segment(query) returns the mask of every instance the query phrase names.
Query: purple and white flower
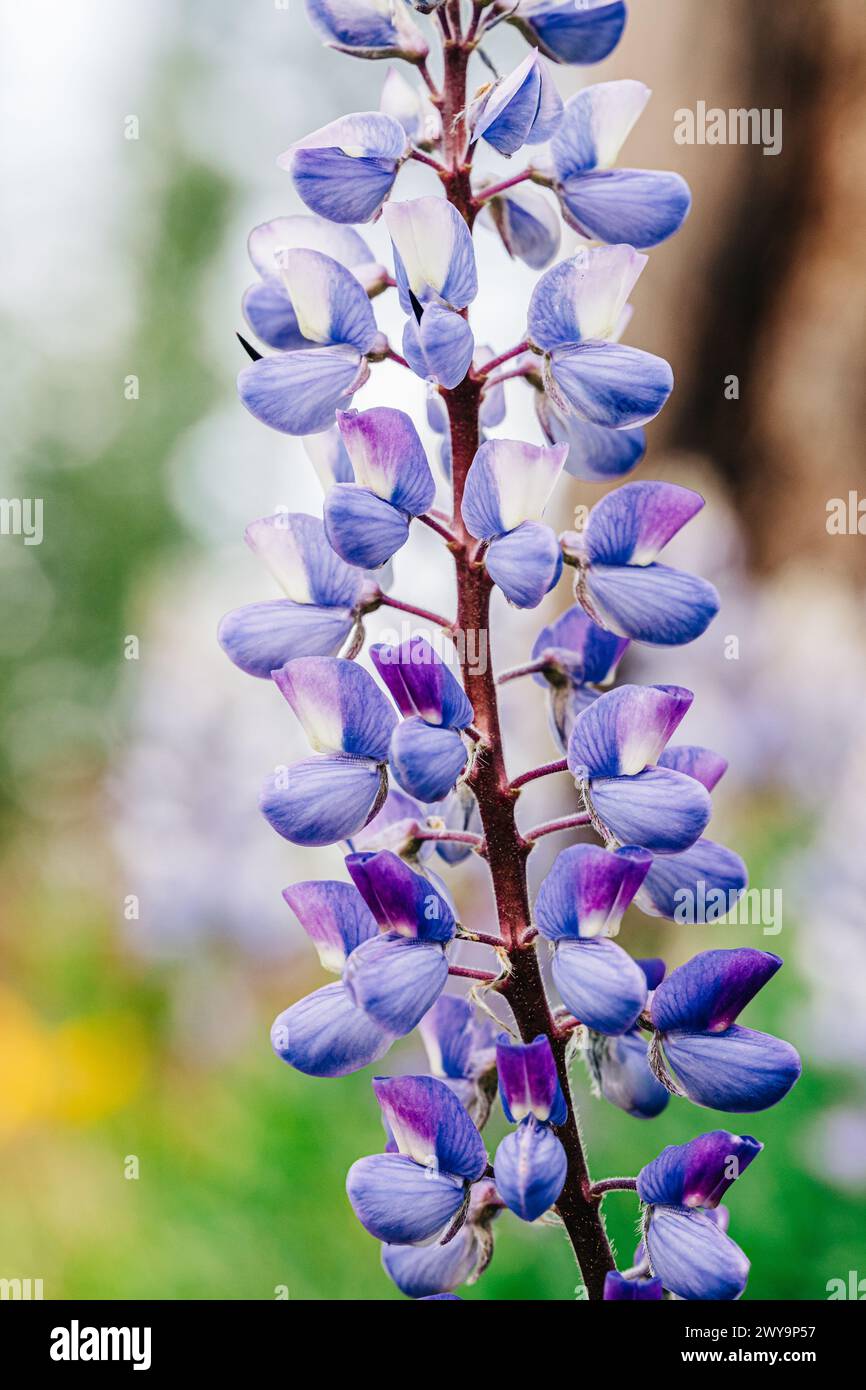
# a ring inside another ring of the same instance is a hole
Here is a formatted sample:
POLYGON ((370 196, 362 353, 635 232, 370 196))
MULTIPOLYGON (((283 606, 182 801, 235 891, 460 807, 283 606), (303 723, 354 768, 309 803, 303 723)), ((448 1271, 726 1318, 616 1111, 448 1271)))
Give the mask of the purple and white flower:
POLYGON ((567 1154, 551 1127, 563 1124, 567 1115, 567 1107, 548 1038, 541 1034, 529 1044, 513 1042, 503 1033, 497 1041, 496 1053, 500 1095, 506 1118, 518 1127, 499 1144, 494 1161, 494 1174, 497 1189, 507 1206, 524 1221, 533 1222, 554 1204, 561 1194, 567 1173, 567 1154))
POLYGON ((436 802, 447 796, 466 767, 468 751, 461 734, 472 722, 474 716, 472 706, 456 678, 424 637, 416 636, 395 647, 379 644, 371 648, 371 658, 404 718, 393 730, 390 745, 390 761, 395 778, 404 790, 421 801, 436 802))
POLYGON ((493 85, 474 104, 470 119, 473 141, 482 138, 502 155, 509 157, 525 145, 541 144, 550 139, 558 128, 563 112, 563 102, 545 62, 537 50, 527 56, 513 72, 493 85))
POLYGON ((516 4, 507 6, 507 19, 525 35, 526 39, 554 61, 571 64, 593 64, 601 61, 611 53, 618 43, 625 25, 627 12, 624 0, 571 0, 517 0, 516 4))

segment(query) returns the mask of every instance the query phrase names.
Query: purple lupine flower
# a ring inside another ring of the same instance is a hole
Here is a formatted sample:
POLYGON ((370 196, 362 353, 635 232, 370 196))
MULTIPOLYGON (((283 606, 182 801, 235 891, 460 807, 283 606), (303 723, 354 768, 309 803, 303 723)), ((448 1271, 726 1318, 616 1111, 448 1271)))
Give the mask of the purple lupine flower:
POLYGON ((407 318, 403 339, 403 353, 415 373, 424 379, 432 379, 445 388, 452 388, 461 382, 473 360, 474 337, 462 313, 477 295, 478 283, 471 232, 454 206, 440 198, 426 197, 388 205, 384 215, 393 246, 399 300, 407 318))
POLYGON ((710 820, 711 804, 708 792, 697 780, 672 768, 657 766, 660 755, 692 703, 693 693, 681 687, 624 685, 602 695, 577 715, 571 733, 567 755, 569 768, 598 828, 608 838, 659 853, 676 853, 694 844, 710 820))
POLYGON ((632 845, 610 852, 598 846, 580 844, 561 851, 539 888, 533 915, 540 934, 554 944, 552 976, 564 1003, 578 1020, 597 1033, 614 1035, 630 1031, 643 1009, 647 998, 647 980, 639 965, 609 937, 617 933, 622 916, 649 868, 650 856, 632 845))
POLYGON ((514 71, 494 84, 474 104, 469 117, 473 141, 482 138, 502 155, 510 157, 526 144, 534 145, 544 143, 554 135, 562 117, 563 103, 546 63, 536 50, 526 57, 514 71))
POLYGON ((384 341, 379 333, 367 293, 352 273, 332 258, 311 250, 297 249, 284 254, 283 276, 301 334, 319 347, 277 353, 254 360, 238 374, 238 390, 242 403, 257 419, 281 432, 296 435, 312 434, 332 426, 338 406, 346 406, 369 375, 368 356, 382 351, 384 341))
POLYGON ((453 674, 424 637, 416 636, 395 647, 380 643, 370 649, 371 658, 404 718, 393 730, 390 745, 390 763, 397 781, 406 792, 422 801, 435 803, 448 795, 466 766, 468 754, 461 732, 471 724, 474 716, 471 704, 453 674))
POLYGON ((656 1034, 655 1042, 683 1094, 695 1103, 719 1110, 749 1113, 773 1106, 787 1094, 800 1075, 801 1061, 792 1045, 771 1035, 738 1026, 736 1020, 743 1009, 783 964, 780 958, 770 953, 746 947, 705 951, 671 973, 654 993, 649 1014, 656 1034))
POLYGON ((427 1301, 437 1298, 454 1298, 453 1290, 461 1284, 473 1285, 489 1265, 493 1252, 492 1223, 505 1207, 492 1181, 483 1180, 473 1184, 465 1220, 459 1231, 447 1244, 417 1245, 384 1244, 382 1248, 382 1263, 386 1272, 399 1289, 410 1298, 427 1301))
POLYGON ((354 471, 354 481, 335 484, 325 496, 324 526, 333 549, 349 564, 374 569, 385 563, 408 540, 410 519, 427 511, 435 496, 435 483, 418 433, 410 417, 400 410, 380 406, 369 410, 338 412, 338 426, 354 471))
POLYGON ((387 794, 387 770, 388 746, 397 715, 368 672, 351 661, 326 657, 301 657, 272 672, 275 683, 293 709, 316 755, 288 768, 280 768, 266 780, 259 806, 271 825, 287 840, 304 845, 329 845, 353 835, 375 815, 387 794))
MULTIPOLYGON (((648 1062, 647 1044, 639 1029, 635 1027, 623 1034, 611 1037, 588 1030, 583 1052, 594 1086, 602 1097, 635 1118, 653 1119, 666 1108, 671 1094, 652 1072, 648 1062)), ((648 1001, 665 975, 665 963, 658 959, 643 959, 636 962, 644 974, 649 992, 648 1001)))
POLYGON ((710 1215, 728 1188, 764 1147, 750 1136, 739 1136, 718 1129, 683 1144, 668 1146, 637 1175, 637 1192, 646 1205, 644 1239, 653 1273, 678 1297, 690 1300, 734 1300, 742 1294, 748 1277, 749 1261, 741 1250, 725 1233, 722 1225, 710 1215))
POLYGON ((346 1187, 355 1215, 370 1234, 388 1244, 418 1245, 445 1231, 470 1198, 470 1185, 483 1177, 488 1160, 480 1134, 456 1096, 443 1082, 429 1076, 374 1078, 373 1088, 398 1151, 358 1159, 349 1170, 346 1187))
POLYGON ((512 1042, 505 1033, 497 1040, 496 1053, 500 1095, 506 1118, 518 1127, 499 1144, 494 1161, 494 1173, 497 1190, 509 1208, 524 1221, 534 1221, 557 1201, 565 1181, 567 1170, 567 1154, 551 1127, 565 1123, 567 1106, 558 1077, 555 1060, 547 1037, 541 1034, 528 1044, 512 1042))
POLYGON ((483 225, 488 225, 498 232, 508 254, 521 260, 532 269, 539 270, 546 268, 558 253, 561 241, 561 223, 556 211, 540 193, 518 186, 503 191, 485 201, 478 220, 483 225))
POLYGON ((440 137, 442 130, 441 117, 425 92, 409 83, 396 68, 389 68, 380 98, 380 110, 400 123, 410 141, 420 149, 431 149, 440 137))
POLYGON ((629 296, 648 259, 627 245, 587 249, 547 271, 536 286, 529 304, 528 333, 533 345, 544 353, 544 386, 556 409, 565 415, 573 414, 591 424, 616 429, 629 429, 646 423, 659 413, 673 389, 673 375, 668 363, 655 355, 611 341, 618 335, 629 296))
POLYGON ((432 1074, 449 1085, 464 1105, 480 1130, 488 1116, 496 1084, 496 1038, 495 1027, 491 1020, 479 1014, 463 996, 442 995, 421 1021, 419 1026, 432 1074))
POLYGON ((542 629, 532 647, 532 663, 543 663, 534 679, 548 688, 549 721, 554 740, 565 753, 573 724, 580 711, 598 697, 599 691, 593 687, 607 685, 613 678, 617 667, 629 644, 628 639, 620 638, 595 624, 579 605, 573 605, 551 624, 542 629))
POLYGON ((663 1298, 663 1287, 661 1279, 636 1276, 627 1277, 616 1271, 609 1271, 605 1277, 603 1297, 604 1301, 655 1301, 663 1298))
POLYGON ((370 297, 382 291, 388 282, 387 270, 377 262, 361 236, 350 227, 338 226, 320 217, 303 215, 280 217, 254 227, 248 239, 248 250, 251 262, 261 279, 246 291, 243 300, 243 314, 255 334, 270 347, 280 350, 312 348, 317 344, 302 333, 289 291, 284 282, 282 271, 287 253, 299 249, 315 250, 330 257, 352 272, 370 297))
POLYGON ((612 170, 620 150, 652 94, 644 84, 630 79, 588 86, 568 101, 551 146, 554 173, 565 220, 586 238, 609 243, 626 243, 639 248, 651 248, 678 231, 690 210, 691 198, 688 186, 678 173, 629 169, 612 170))
POLYGON ((594 483, 609 483, 617 480, 633 470, 644 457, 648 445, 644 428, 614 429, 586 422, 571 414, 562 414, 554 406, 549 396, 539 389, 535 396, 536 410, 541 428, 549 443, 565 443, 570 447, 565 470, 573 477, 594 483))
POLYGON ((371 59, 399 57, 412 61, 420 61, 428 55, 429 48, 421 32, 409 17, 403 0, 306 0, 307 13, 314 27, 327 46, 357 57, 371 59))
POLYGON ((389 194, 402 164, 410 152, 406 132, 398 121, 381 112, 362 112, 339 118, 298 141, 279 157, 277 164, 292 176, 296 191, 310 210, 336 223, 346 224, 371 221, 376 217, 389 194))
POLYGON ((471 535, 488 543, 483 560, 490 576, 512 604, 521 608, 534 608, 557 582, 562 570, 562 554, 555 532, 540 521, 561 471, 567 450, 566 445, 547 448, 517 441, 496 439, 483 443, 474 457, 467 476, 462 501, 462 517, 471 535))
POLYGON ((627 10, 622 0, 569 0, 517 0, 516 4, 508 8, 507 17, 524 35, 530 43, 536 44, 545 55, 557 62, 572 64, 592 64, 602 61, 617 46, 625 25, 627 10))
POLYGON ((606 495, 592 509, 580 539, 575 584, 575 596, 597 623, 620 635, 654 645, 679 645, 693 641, 705 631, 719 609, 718 593, 708 581, 658 563, 657 556, 682 527, 704 506, 704 499, 694 491, 675 484, 656 482, 631 482, 606 495))
POLYGON ((298 513, 277 515, 251 523, 244 534, 251 549, 262 558, 288 597, 246 605, 227 614, 220 623, 217 640, 235 665, 247 673, 262 678, 270 678, 271 672, 297 657, 317 655, 335 656, 357 626, 366 603, 372 597, 371 588, 361 571, 344 563, 330 546, 320 519, 298 513))

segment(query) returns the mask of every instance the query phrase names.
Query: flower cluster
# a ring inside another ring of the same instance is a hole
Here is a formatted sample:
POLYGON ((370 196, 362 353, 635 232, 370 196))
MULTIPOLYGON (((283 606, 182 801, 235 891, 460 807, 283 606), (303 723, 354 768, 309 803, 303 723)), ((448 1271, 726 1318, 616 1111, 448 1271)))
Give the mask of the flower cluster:
POLYGON ((379 110, 348 114, 297 141, 278 160, 308 212, 261 223, 248 242, 258 281, 244 296, 243 315, 266 352, 251 347, 237 385, 243 405, 270 428, 301 437, 325 487, 323 518, 291 513, 252 522, 246 539, 284 591, 225 617, 218 640, 240 670, 275 683, 307 736, 312 755, 269 775, 260 808, 276 832, 299 846, 335 847, 336 879, 292 884, 283 897, 336 980, 291 1004, 272 1025, 273 1048, 290 1066, 315 1077, 344 1076, 371 1064, 418 1027, 427 1051, 429 1074, 373 1078, 385 1130, 385 1151, 358 1159, 347 1176, 347 1195, 357 1219, 381 1245, 384 1270, 408 1298, 445 1300, 482 1275, 491 1258, 496 1217, 564 1224, 592 1299, 736 1299, 745 1287, 749 1261, 727 1235, 722 1195, 763 1145, 719 1129, 660 1152, 632 1179, 588 1180, 568 1068, 582 1053, 596 1095, 638 1119, 652 1120, 674 1097, 727 1113, 756 1113, 780 1101, 800 1075, 791 1044, 737 1022, 783 962, 755 948, 705 949, 669 972, 661 959, 637 959, 615 939, 631 904, 653 917, 716 923, 747 885, 741 857, 704 836, 726 759, 706 747, 672 742, 695 697, 681 686, 613 684, 630 642, 677 647, 702 635, 720 606, 713 586, 658 559, 704 504, 698 493, 672 482, 629 481, 595 501, 581 530, 558 535, 544 515, 556 486, 615 482, 635 468, 648 448, 645 427, 664 407, 674 383, 668 362, 621 340, 631 320, 630 296, 653 247, 677 231, 689 212, 690 191, 677 173, 620 167, 620 151, 651 95, 640 81, 590 84, 564 104, 553 65, 598 63, 619 43, 627 13, 620 0, 479 0, 468 10, 455 0, 305 0, 310 20, 325 43, 344 54, 408 64, 387 69, 379 110), (539 634, 526 663, 499 680, 530 674, 545 692, 558 761, 508 779, 492 665, 456 667, 446 649, 465 623, 486 631, 492 593, 516 609, 535 609, 567 573, 573 577, 573 603, 539 634), (469 314, 479 290, 475 219, 541 275, 527 304, 524 339, 505 351, 476 343, 469 314), (456 573, 459 618, 445 619, 392 597, 389 565, 419 519, 438 534, 456 573), (351 408, 375 364, 388 360, 427 384, 427 423, 440 442, 438 482, 413 418, 396 407, 351 408), (500 935, 473 932, 438 873, 472 853, 488 865, 495 893, 500 935), (642 1239, 631 1268, 617 1271, 599 1208, 613 1188, 634 1190, 643 1207, 642 1239), (573 815, 519 830, 515 811, 524 782, 566 771, 574 781, 573 815), (469 92, 465 70, 500 24, 516 27, 531 49, 513 71, 469 92), (505 422, 504 380, 520 379, 533 396, 543 442, 488 436, 505 422), (416 616, 428 631, 364 652, 366 615, 384 604, 416 616), (530 905, 525 862, 541 835, 578 827, 592 836, 559 852, 530 905), (498 182, 472 173, 481 144, 508 160, 530 147, 533 161, 498 182), (441 193, 400 202, 394 188, 407 160, 426 167, 441 193), (372 299, 393 292, 404 315, 400 352, 379 331, 372 299), (379 265, 356 226, 382 218, 392 245, 392 265, 379 265), (498 1097, 507 1129, 490 1158, 483 1136, 498 1097), (461 940, 491 951, 491 970, 460 963, 461 940), (561 259, 561 218, 582 241, 561 259), (440 38, 442 81, 427 67, 440 38), (450 978, 471 984, 469 995, 445 993, 450 978), (545 959, 559 1002, 551 1002, 541 968, 545 959))

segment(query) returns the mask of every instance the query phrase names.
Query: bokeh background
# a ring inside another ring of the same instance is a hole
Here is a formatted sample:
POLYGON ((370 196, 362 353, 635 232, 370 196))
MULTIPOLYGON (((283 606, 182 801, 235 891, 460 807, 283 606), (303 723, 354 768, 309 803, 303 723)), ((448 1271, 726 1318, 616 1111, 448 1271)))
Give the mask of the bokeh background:
MULTIPOLYGON (((267 1044, 271 1017, 324 980, 279 891, 295 879, 340 874, 338 849, 301 854, 275 837, 256 811, 257 787, 267 770, 302 753, 302 741, 278 692, 239 674, 216 648, 215 624, 226 609, 275 593, 241 540, 245 523, 282 507, 319 511, 322 494, 300 444, 259 427, 234 397, 248 228, 301 206, 274 159, 292 140, 347 110, 376 108, 385 70, 322 50, 297 0, 5 0, 0 57, 5 130, 1 312, 2 496, 44 499, 44 542, 0 536, 0 1277, 43 1278, 45 1297, 218 1298, 381 1299, 397 1297, 343 1194, 348 1164, 382 1144, 368 1074, 318 1083, 281 1066, 267 1044)), ((866 188, 866 11, 859 0, 634 0, 624 42, 598 69, 558 71, 563 94, 602 78, 639 76, 655 95, 628 147, 629 164, 677 168, 692 182, 696 207, 681 234, 651 254, 627 340, 670 358, 679 383, 638 473, 701 487, 709 506, 670 556, 714 578, 724 598, 720 618, 693 647, 630 655, 626 678, 687 683, 698 695, 683 734, 722 750, 732 767, 717 795, 713 832, 747 857, 754 885, 783 893, 782 931, 765 937, 759 925, 679 928, 633 914, 621 938, 632 950, 678 962, 708 945, 754 944, 781 953, 787 964, 746 1019, 794 1040, 804 1054, 805 1076, 782 1107, 732 1123, 765 1140, 765 1155, 731 1195, 732 1231, 754 1261, 746 1298, 824 1299, 828 1280, 866 1274, 866 916, 864 536, 827 534, 827 501, 866 487, 863 470, 866 188), (706 104, 783 109, 783 151, 674 144, 674 111, 706 104)), ((574 1074, 594 1175, 635 1171, 665 1144, 730 1121, 675 1100, 659 1120, 641 1124, 591 1096, 579 1063, 574 1074)), ((578 1276, 561 1232, 526 1228, 506 1214, 491 1268, 467 1299, 574 1299, 578 1276)), ((519 338, 533 277, 480 228, 476 337, 502 349, 519 338)), ((517 682, 502 696, 512 772, 554 756, 538 688, 517 682)), ((425 532, 397 557, 395 593, 438 609, 451 601, 433 537, 425 532)), ((535 615, 495 608, 494 657, 499 667, 524 660, 539 627, 569 602, 565 586, 535 615)), ((422 422, 424 387, 386 365, 355 403, 381 403, 397 388, 422 422)), ((527 825, 569 809, 567 778, 527 788, 521 816, 527 825)), ((452 878, 467 920, 482 926, 490 911, 480 864, 452 878)), ((634 1199, 608 1198, 610 1230, 625 1264, 634 1245, 634 1199)), ((506 432, 538 439, 527 388, 512 382, 506 432)), ((509 31, 488 45, 502 70, 520 61, 522 41, 509 31)), ((599 490, 570 480, 561 489, 559 522, 599 490)), ((411 1038, 385 1060, 393 1071, 424 1066, 411 1038)), ((401 175, 400 197, 436 191, 420 167, 401 175)), ((532 856, 535 881, 567 839, 559 835, 532 856)), ((398 338, 396 310, 380 299, 381 324, 398 338)), ((369 233, 384 258, 384 230, 369 233)), ((385 612, 370 631, 395 627, 385 612)))

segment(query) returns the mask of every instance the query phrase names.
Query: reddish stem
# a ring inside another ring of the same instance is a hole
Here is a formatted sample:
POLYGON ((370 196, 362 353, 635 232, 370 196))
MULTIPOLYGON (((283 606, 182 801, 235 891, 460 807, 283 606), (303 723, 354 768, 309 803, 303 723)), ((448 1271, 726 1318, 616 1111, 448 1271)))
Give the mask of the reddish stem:
POLYGON ((489 983, 496 980, 499 977, 491 972, 453 965, 449 965, 448 970, 449 975, 464 978, 469 978, 489 983))
POLYGON ((529 350, 530 345, 528 340, 524 340, 507 351, 485 363, 482 367, 472 373, 477 379, 482 380, 490 375, 492 371, 513 358, 529 350))
POLYGON ((512 791, 532 781, 545 776, 568 770, 568 766, 566 758, 534 768, 520 775, 510 783, 512 791))
POLYGON ((437 533, 449 543, 454 543, 456 539, 452 532, 444 525, 438 521, 430 514, 421 514, 416 518, 421 522, 437 533))
POLYGON ((448 619, 431 611, 394 598, 381 590, 377 599, 380 604, 412 615, 442 628, 448 632, 453 633, 454 623, 448 619))
MULTIPOLYGON (((499 978, 496 988, 508 1001, 523 1040, 530 1041, 542 1033, 549 1037, 561 1085, 568 1102, 567 1119, 556 1130, 568 1157, 567 1177, 556 1207, 568 1233, 590 1299, 602 1299, 605 1274, 616 1268, 597 1202, 589 1197, 590 1179, 577 1125, 566 1062, 567 1037, 561 1036, 549 1008, 535 948, 525 940, 532 930, 525 865, 532 843, 520 834, 515 821, 515 797, 505 769, 494 670, 489 651, 489 605, 492 583, 485 567, 476 561, 474 544, 463 523, 461 505, 467 473, 479 445, 479 411, 483 384, 468 375, 455 389, 443 392, 451 429, 453 492, 452 530, 457 542, 453 547, 457 575, 459 632, 476 635, 471 652, 480 652, 479 634, 485 633, 487 660, 472 660, 469 642, 461 642, 463 683, 481 736, 468 781, 479 805, 502 940, 509 957, 510 972, 499 978)), ((452 39, 444 44, 443 116, 449 176, 443 180, 448 198, 458 208, 471 228, 478 205, 472 198, 468 166, 463 162, 466 144, 465 122, 467 46, 452 39)), ((445 8, 459 29, 460 0, 449 0, 445 8)))
POLYGON ((588 812, 583 812, 556 819, 539 825, 527 832, 524 838, 531 844, 546 835, 562 830, 582 827, 591 824, 591 819, 588 812))
POLYGON ((413 838, 421 841, 452 842, 468 845, 480 852, 483 848, 484 842, 482 837, 469 832, 463 832, 447 830, 422 830, 413 834, 413 838))
POLYGON ((473 196, 477 207, 481 207, 486 201, 519 184, 532 178, 533 174, 533 169, 525 169, 520 173, 498 184, 480 190, 473 196))
POLYGON ((608 1192, 615 1191, 636 1191, 636 1178, 610 1178, 593 1183, 590 1189, 591 1195, 599 1199, 608 1192))

